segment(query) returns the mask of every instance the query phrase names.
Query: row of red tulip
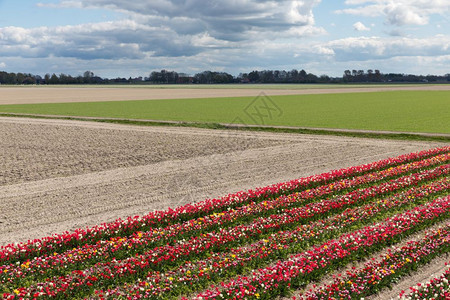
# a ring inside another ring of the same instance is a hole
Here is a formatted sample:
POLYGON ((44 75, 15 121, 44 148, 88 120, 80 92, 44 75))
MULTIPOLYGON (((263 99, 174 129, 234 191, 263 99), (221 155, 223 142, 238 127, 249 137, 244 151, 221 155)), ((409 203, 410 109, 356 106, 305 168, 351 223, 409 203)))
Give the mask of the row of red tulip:
MULTIPOLYGON (((363 268, 348 270, 344 276, 337 276, 331 284, 326 284, 316 289, 315 288, 295 299, 306 299, 310 300, 327 299, 354 299, 369 296, 384 288, 388 287, 394 282, 403 276, 407 275, 410 271, 424 264, 439 255, 450 250, 450 222, 441 228, 430 232, 418 241, 412 241, 400 248, 388 249, 387 253, 382 256, 380 260, 374 260, 366 263, 363 268)), ((422 290, 420 295, 423 299, 425 295, 433 295, 431 298, 436 294, 437 297, 445 295, 440 291, 428 289, 426 292, 422 290)), ((404 296, 404 291, 400 296, 404 296)))
POLYGON ((446 219, 450 212, 450 196, 446 196, 396 216, 382 223, 364 228, 342 236, 336 240, 331 240, 306 252, 291 256, 287 259, 279 261, 268 267, 256 270, 246 276, 239 276, 229 281, 221 283, 197 295, 196 299, 243 299, 260 298, 269 299, 288 292, 290 288, 297 288, 305 285, 309 282, 323 276, 326 272, 344 264, 352 259, 364 257, 373 251, 384 247, 397 240, 406 233, 422 229, 434 221, 446 219))
POLYGON ((345 178, 383 169, 449 152, 450 146, 443 147, 383 160, 369 164, 343 169, 264 187, 228 195, 218 199, 209 199, 197 203, 189 204, 172 209, 152 212, 142 217, 131 217, 125 220, 119 219, 113 222, 71 232, 67 232, 23 243, 0 246, 0 262, 15 261, 23 261, 28 258, 48 253, 61 252, 78 246, 92 243, 113 237, 129 235, 137 231, 145 231, 155 227, 166 226, 184 220, 205 216, 212 213, 254 202, 258 202, 273 198, 283 194, 289 194, 297 191, 304 190, 345 178))
MULTIPOLYGON (((425 181, 435 179, 450 172, 450 165, 443 165, 436 168, 416 173, 363 189, 353 191, 347 194, 298 207, 290 208, 287 204, 295 202, 300 193, 287 197, 279 202, 283 204, 276 207, 281 210, 278 214, 271 214, 256 219, 247 224, 240 223, 231 228, 225 229, 218 225, 217 230, 200 237, 192 237, 186 241, 173 240, 174 245, 165 245, 149 249, 149 244, 153 241, 155 236, 167 234, 163 231, 138 232, 131 238, 119 238, 106 241, 101 241, 94 245, 87 245, 64 252, 47 256, 43 255, 27 261, 21 264, 12 264, 0 266, 0 281, 4 286, 15 285, 25 280, 26 282, 35 281, 53 276, 62 276, 73 270, 89 268, 90 264, 96 263, 104 268, 109 268, 107 261, 114 257, 115 261, 120 257, 126 258, 123 262, 117 261, 117 263, 124 264, 138 260, 152 262, 145 266, 158 269, 167 264, 167 260, 176 261, 200 255, 209 249, 216 249, 228 244, 239 243, 249 239, 257 239, 262 235, 301 223, 305 223, 308 220, 321 217, 332 212, 338 212, 348 207, 362 202, 374 197, 386 194, 425 181), (139 251, 144 253, 134 257, 139 251)), ((269 204, 263 202, 261 206, 272 206, 273 202, 269 204)), ((233 214, 233 212, 226 212, 222 215, 233 214)), ((209 222, 213 222, 218 219, 209 219, 209 222)))
POLYGON ((301 251, 310 245, 340 234, 358 224, 370 222, 375 216, 379 217, 389 212, 399 210, 406 206, 422 201, 428 197, 437 194, 450 188, 450 178, 444 178, 437 182, 414 188, 397 194, 382 200, 359 207, 346 210, 342 213, 329 218, 319 220, 312 223, 302 225, 293 230, 281 231, 266 238, 249 245, 231 249, 225 252, 214 253, 211 257, 193 262, 187 262, 179 267, 163 273, 157 272, 149 272, 142 280, 113 289, 96 291, 95 295, 111 298, 119 297, 125 295, 131 295, 135 298, 156 298, 160 295, 171 295, 175 297, 195 291, 200 287, 205 287, 213 281, 222 280, 249 269, 260 267, 279 257, 285 257, 289 254, 301 251))

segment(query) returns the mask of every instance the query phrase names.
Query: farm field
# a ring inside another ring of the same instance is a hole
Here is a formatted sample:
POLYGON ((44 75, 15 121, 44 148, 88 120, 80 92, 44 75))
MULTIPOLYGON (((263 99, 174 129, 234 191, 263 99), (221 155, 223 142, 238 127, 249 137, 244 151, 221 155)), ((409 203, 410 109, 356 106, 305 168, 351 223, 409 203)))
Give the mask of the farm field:
MULTIPOLYGON (((282 95, 254 97, 201 98, 191 99, 173 99, 138 101, 90 102, 8 105, 0 105, 0 112, 51 115, 75 116, 105 118, 135 119, 207 123, 242 124, 304 127, 309 128, 335 128, 355 130, 362 130, 435 133, 450 134, 450 128, 447 113, 450 109, 450 90, 440 91, 391 91, 379 92, 306 95, 282 95)), ((192 90, 198 92, 205 92, 200 90, 192 90)))
MULTIPOLYGON (((448 274, 450 235, 449 210, 450 147, 446 143, 372 139, 280 133, 155 126, 136 126, 72 120, 0 117, 0 246, 0 298, 59 298, 124 299, 128 297, 158 299, 271 299, 275 297, 305 299, 345 298, 351 292, 355 298, 390 299, 419 282, 433 281, 426 293, 435 293, 448 274), (392 283, 393 290, 382 289, 392 283)), ((130 101, 84 102, 82 93, 66 103, 47 103, 0 106, 0 112, 10 109, 22 113, 184 121, 238 123, 263 125, 322 124, 344 124, 345 128, 372 129, 425 132, 450 133, 445 115, 450 90, 407 90, 340 93, 330 88, 331 95, 324 89, 302 95, 286 95, 215 98, 197 98, 130 101)), ((91 88, 81 88, 88 95, 93 96, 91 88)), ((54 87, 64 93, 72 89, 54 87)), ((167 98, 175 90, 166 90, 167 98)))
POLYGON ((0 300, 446 300, 450 300, 450 30, 450 0, 436 1, 351 0, 331 1, 216 1, 184 0, 143 1, 61 0, 27 1, 0 0, 0 77, 0 300))
MULTIPOLYGON (((141 199, 133 204, 148 211, 141 216, 63 233, 20 244, 11 244, 0 249, 0 293, 6 300, 23 297, 50 298, 138 299, 142 297, 156 299, 270 299, 295 293, 296 299, 327 299, 331 297, 366 297, 410 274, 411 286, 415 286, 414 276, 427 268, 426 262, 446 261, 450 246, 450 179, 450 146, 445 146, 408 154, 413 149, 430 149, 430 143, 367 140, 346 138, 202 130, 189 128, 148 128, 72 121, 0 118, 2 140, 5 158, 17 161, 32 158, 14 174, 7 174, 1 195, 17 193, 0 201, 12 204, 1 213, 9 213, 8 220, 23 211, 31 210, 21 223, 31 218, 49 218, 41 208, 47 206, 55 216, 70 209, 72 218, 106 213, 90 205, 108 206, 108 197, 80 202, 86 196, 95 197, 93 186, 110 182, 102 192, 117 188, 114 202, 134 205, 121 197, 134 190, 129 181, 146 186, 151 183, 152 170, 159 176, 170 170, 174 176, 187 170, 192 178, 202 170, 188 166, 194 160, 194 166, 216 165, 216 169, 186 186, 201 185, 203 179, 216 175, 215 182, 225 182, 231 177, 235 180, 252 177, 253 189, 204 200, 165 203, 161 210, 152 212, 148 205, 157 208, 142 188, 134 195, 141 199), (52 192, 78 183, 80 193, 50 198, 52 192), (172 148, 166 156, 144 157, 139 152, 152 148, 155 154, 160 147, 172 148), (323 277, 340 273, 342 268, 364 259, 369 260, 336 277, 331 283, 323 277), (64 164, 78 175, 56 174, 51 169, 56 164, 64 171, 64 164), (309 176, 291 180, 280 179, 291 172, 309 176), (74 150, 71 142, 85 136, 85 145, 74 150), (39 151, 31 154, 29 148, 39 149, 39 143, 49 155, 39 158, 39 151), (214 145, 209 155, 202 153, 202 142, 214 145), (239 164, 238 175, 226 165, 239 164), (312 281, 319 282, 312 289, 303 290, 312 281), (187 150, 189 139, 198 143, 187 150), (344 169, 328 171, 338 165, 344 169), (263 184, 272 179, 272 185, 263 184)), ((184 183, 173 178, 169 190, 184 183)), ((434 275, 440 281, 447 274, 445 269, 434 275)), ((207 190, 218 191, 210 186, 204 186, 207 190)), ((121 209, 111 204, 110 210, 121 209)))
POLYGON ((20 241, 86 226, 90 226, 132 215, 141 215, 156 209, 163 209, 229 193, 349 166, 368 162, 401 154, 444 145, 436 142, 404 142, 323 136, 197 129, 193 128, 143 127, 91 122, 17 118, 0 118, 0 142, 2 167, 0 173, 0 244, 20 241))

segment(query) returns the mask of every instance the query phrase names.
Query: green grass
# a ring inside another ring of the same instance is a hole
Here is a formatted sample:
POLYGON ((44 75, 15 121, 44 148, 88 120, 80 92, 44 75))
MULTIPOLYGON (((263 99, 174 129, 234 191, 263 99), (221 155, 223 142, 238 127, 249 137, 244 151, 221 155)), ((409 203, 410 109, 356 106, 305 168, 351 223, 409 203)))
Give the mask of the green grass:
POLYGON ((101 117, 131 119, 167 120, 206 123, 240 123, 262 125, 271 125, 328 128, 358 129, 371 130, 440 133, 450 134, 450 124, 448 114, 450 110, 450 91, 390 91, 384 92, 312 95, 271 96, 270 100, 264 98, 257 100, 252 97, 225 98, 160 100, 49 104, 5 105, 0 106, 0 112, 74 116, 101 117), (256 116, 252 119, 249 115, 259 109, 261 114, 267 114, 267 110, 263 109, 264 100, 270 108, 274 109, 272 116, 261 117, 256 116))

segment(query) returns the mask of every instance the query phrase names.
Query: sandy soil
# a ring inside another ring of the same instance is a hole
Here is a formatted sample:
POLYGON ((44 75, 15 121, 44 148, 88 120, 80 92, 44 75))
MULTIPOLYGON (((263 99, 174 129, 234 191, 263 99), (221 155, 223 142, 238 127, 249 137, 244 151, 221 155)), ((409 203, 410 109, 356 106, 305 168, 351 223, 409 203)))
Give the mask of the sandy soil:
POLYGON ((0 244, 27 240, 85 226, 89 226, 131 215, 141 215, 155 209, 161 209, 241 190, 247 189, 349 166, 360 164, 441 145, 437 143, 388 141, 335 137, 212 130, 189 128, 144 127, 60 120, 48 120, 17 118, 0 118, 0 244))
POLYGON ((230 88, 224 89, 209 89, 165 88, 163 89, 139 87, 140 88, 118 87, 111 88, 105 87, 98 88, 96 87, 0 87, 0 105, 5 104, 49 103, 76 102, 107 101, 136 100, 173 99, 198 98, 227 97, 256 96, 263 92, 269 96, 276 95, 318 94, 339 93, 366 92, 400 90, 450 90, 450 85, 424 85, 422 86, 379 86, 355 88, 327 88, 323 89, 317 88, 294 90, 285 89, 281 90, 267 88, 262 90, 256 89, 245 89, 241 88, 237 89, 230 88))

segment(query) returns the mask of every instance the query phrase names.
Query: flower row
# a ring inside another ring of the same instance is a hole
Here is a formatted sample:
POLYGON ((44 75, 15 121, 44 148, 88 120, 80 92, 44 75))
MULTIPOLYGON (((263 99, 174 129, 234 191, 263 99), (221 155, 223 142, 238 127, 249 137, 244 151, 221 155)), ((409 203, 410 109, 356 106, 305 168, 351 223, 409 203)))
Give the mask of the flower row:
POLYGON ((118 219, 114 222, 103 224, 90 228, 76 230, 72 233, 67 232, 18 244, 12 244, 0 247, 0 262, 22 260, 46 253, 60 252, 81 245, 93 243, 112 237, 129 235, 135 232, 148 230, 153 227, 166 226, 176 222, 206 215, 253 202, 258 202, 273 198, 283 194, 288 194, 345 178, 391 167, 401 164, 426 158, 432 156, 450 152, 450 146, 418 152, 383 160, 369 164, 343 169, 264 187, 228 195, 218 199, 209 199, 193 204, 189 204, 172 209, 152 212, 142 217, 131 217, 125 220, 118 219))
MULTIPOLYGON (((94 266, 81 271, 75 271, 68 275, 58 277, 48 278, 46 282, 35 285, 28 288, 17 289, 25 294, 41 292, 45 288, 44 295, 53 295, 64 294, 68 289, 72 293, 78 290, 89 289, 89 284, 93 286, 115 284, 123 278, 134 277, 138 274, 144 275, 150 269, 156 270, 174 265, 179 261, 203 255, 209 251, 218 251, 226 245, 238 244, 246 240, 258 238, 265 234, 279 230, 288 225, 293 226, 305 218, 311 216, 309 211, 300 210, 296 213, 291 210, 285 214, 273 215, 267 218, 261 218, 249 224, 236 226, 230 229, 224 229, 185 241, 180 241, 173 246, 169 245, 153 249, 142 255, 131 257, 121 261, 115 259, 106 263, 98 263, 94 266)), ((38 259, 20 265, 20 269, 17 273, 17 266, 9 266, 3 274, 7 274, 11 272, 17 276, 23 273, 38 276, 49 262, 51 266, 57 266, 63 269, 73 263, 71 255, 52 261, 50 256, 45 259, 38 259)), ((418 183, 417 174, 413 174, 404 181, 413 186, 418 183)), ((356 198, 348 199, 343 196, 343 204, 348 206, 349 200, 358 201, 356 198)), ((443 166, 426 172, 431 173, 444 169, 443 166)), ((385 186, 380 191, 390 191, 389 187, 385 186)), ((399 184, 394 184, 391 188, 396 188, 399 184)), ((100 254, 98 258, 102 258, 106 254, 100 254)), ((320 211, 316 214, 321 215, 324 211, 320 211)), ((422 177, 427 173, 422 172, 422 177)), ((449 170, 448 166, 445 170, 449 170)))
MULTIPOLYGON (((282 209, 280 213, 258 218, 247 224, 240 224, 227 229, 220 227, 215 231, 185 240, 174 241, 174 245, 166 245, 157 247, 150 250, 148 246, 157 233, 164 236, 164 232, 153 231, 144 233, 140 232, 136 234, 131 238, 120 238, 108 241, 101 241, 94 245, 88 245, 68 251, 64 253, 38 257, 20 264, 12 264, 0 266, 0 282, 16 283, 21 278, 34 281, 51 276, 61 276, 72 270, 87 268, 91 262, 104 268, 109 268, 107 261, 114 257, 116 264, 123 265, 134 264, 135 261, 147 261, 144 267, 157 269, 165 266, 169 261, 173 262, 202 254, 206 251, 222 247, 227 244, 240 243, 250 238, 256 239, 265 234, 293 226, 311 219, 321 217, 332 212, 338 212, 348 207, 374 197, 382 195, 429 180, 434 179, 450 172, 450 165, 443 165, 431 170, 424 171, 395 179, 377 186, 373 186, 330 199, 324 200, 299 207, 282 209), (138 250, 145 251, 143 255, 133 257, 138 250), (131 257, 122 261, 118 261, 119 253, 121 257, 131 257)), ((299 195, 293 195, 293 201, 299 195)))
POLYGON ((223 282, 197 295, 196 299, 241 299, 260 298, 270 299, 276 296, 286 294, 290 288, 297 288, 305 285, 312 280, 317 280, 329 271, 345 264, 356 257, 362 258, 372 252, 398 240, 404 234, 419 230, 436 221, 448 218, 450 211, 450 196, 442 198, 437 199, 432 202, 396 216, 380 224, 365 227, 352 233, 343 235, 337 240, 332 240, 303 253, 290 256, 289 259, 279 261, 271 266, 256 270, 247 276, 239 276, 227 282, 223 282))
MULTIPOLYGON (((449 266, 444 273, 440 276, 432 279, 431 281, 424 285, 419 283, 416 287, 411 287, 408 292, 402 291, 398 297, 402 300, 406 300, 429 299, 450 299, 450 283, 449 285, 450 277, 450 268, 449 266)), ((450 261, 445 265, 450 266, 450 261)))
MULTIPOLYGON (((312 290, 300 296, 298 299, 318 300, 319 299, 351 299, 369 296, 384 288, 389 286, 399 278, 441 254, 450 251, 450 222, 442 228, 430 232, 418 241, 412 241, 400 248, 393 249, 388 249, 387 253, 383 255, 379 261, 371 261, 365 264, 364 267, 347 271, 345 276, 339 276, 334 279, 333 283, 324 285, 315 290, 312 290)), ((420 292, 423 300, 425 294, 430 294, 431 289, 426 292, 420 292)), ((434 290, 431 295, 435 294, 434 290)), ((438 282, 438 280, 432 282, 438 282)))
POLYGON ((376 216, 394 210, 400 209, 406 205, 411 204, 446 190, 450 189, 450 179, 445 178, 440 181, 411 189, 382 200, 359 207, 346 210, 341 214, 311 223, 302 225, 293 230, 281 231, 252 244, 241 247, 231 249, 225 252, 214 253, 211 257, 195 262, 187 262, 179 267, 164 273, 156 272, 149 272, 142 280, 113 289, 105 290, 98 290, 94 293, 100 297, 114 298, 122 296, 131 296, 135 299, 140 298, 164 298, 175 297, 195 291, 200 287, 205 287, 213 281, 230 277, 251 268, 256 268, 268 263, 272 260, 293 253, 300 251, 312 244, 340 234, 352 225, 352 229, 357 223, 367 223, 376 216))

